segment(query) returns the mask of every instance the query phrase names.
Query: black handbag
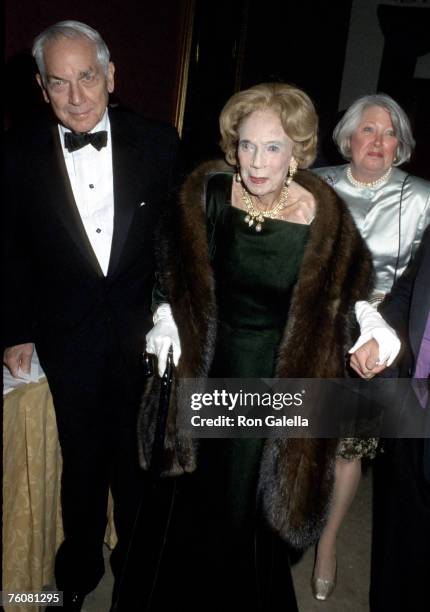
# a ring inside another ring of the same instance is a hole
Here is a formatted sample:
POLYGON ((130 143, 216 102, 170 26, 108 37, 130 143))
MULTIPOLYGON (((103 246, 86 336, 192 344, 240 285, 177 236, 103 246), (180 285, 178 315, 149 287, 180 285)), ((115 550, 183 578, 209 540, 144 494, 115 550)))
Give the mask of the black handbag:
MULTIPOLYGON (((166 366, 164 374, 161 380, 161 385, 159 403, 159 408, 158 412, 153 445, 149 470, 150 475, 154 478, 158 478, 161 474, 162 470, 164 453, 164 444, 166 429, 173 374, 173 349, 170 347, 167 358, 166 366)), ((145 353, 144 361, 148 362, 146 358, 147 353, 145 353)), ((152 375, 154 370, 152 363, 152 375)), ((150 366, 147 371, 151 372, 150 366)))

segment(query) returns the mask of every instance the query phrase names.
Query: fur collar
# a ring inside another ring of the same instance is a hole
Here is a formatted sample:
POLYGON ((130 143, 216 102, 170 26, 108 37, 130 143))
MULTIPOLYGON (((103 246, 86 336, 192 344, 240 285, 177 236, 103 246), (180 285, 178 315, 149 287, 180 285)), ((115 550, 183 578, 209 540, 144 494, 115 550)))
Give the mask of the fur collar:
MULTIPOLYGON (((308 171, 299 171, 294 179, 315 196, 317 208, 296 286, 294 290, 287 323, 279 349, 276 371, 278 377, 339 378, 345 375, 345 353, 351 344, 350 323, 354 303, 368 296, 372 266, 370 255, 345 205, 328 185, 308 171)), ((207 377, 214 351, 216 331, 216 310, 213 275, 208 255, 205 216, 206 187, 208 178, 216 172, 233 172, 223 161, 202 164, 187 179, 181 191, 179 206, 175 209, 160 241, 158 253, 160 288, 168 297, 181 338, 182 355, 173 384, 166 439, 166 473, 173 475, 196 469, 196 444, 184 436, 176 427, 176 395, 180 390, 181 378, 207 377)), ((280 439, 266 441, 261 464, 258 492, 267 519, 275 530, 295 548, 304 548, 317 540, 324 524, 332 488, 337 440, 280 439)), ((155 377, 145 392, 139 419, 140 453, 142 466, 148 467, 158 406, 159 380, 155 377)))

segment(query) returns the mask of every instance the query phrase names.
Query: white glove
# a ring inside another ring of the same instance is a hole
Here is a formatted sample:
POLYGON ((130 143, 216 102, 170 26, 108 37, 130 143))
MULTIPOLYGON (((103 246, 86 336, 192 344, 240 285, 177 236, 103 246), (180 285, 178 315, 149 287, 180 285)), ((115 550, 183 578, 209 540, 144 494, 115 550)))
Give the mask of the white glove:
POLYGON ((365 301, 358 301, 355 305, 355 314, 360 327, 361 334, 357 341, 348 353, 353 353, 365 343, 372 338, 376 340, 379 346, 379 359, 376 365, 381 365, 386 362, 387 367, 391 365, 400 351, 401 343, 395 331, 385 321, 373 305, 365 301))
POLYGON ((146 351, 157 356, 158 360, 158 371, 160 378, 164 375, 170 346, 173 346, 173 361, 175 366, 178 364, 181 352, 178 330, 173 318, 170 306, 167 302, 158 306, 156 311, 153 316, 154 327, 150 330, 146 336, 146 351))

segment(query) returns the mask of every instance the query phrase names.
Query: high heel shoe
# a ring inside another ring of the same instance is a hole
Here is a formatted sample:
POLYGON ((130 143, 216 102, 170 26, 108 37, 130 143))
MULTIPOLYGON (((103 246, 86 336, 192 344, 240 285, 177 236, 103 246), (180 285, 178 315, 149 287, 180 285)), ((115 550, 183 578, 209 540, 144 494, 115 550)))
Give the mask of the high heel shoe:
POLYGON ((316 600, 324 601, 328 599, 334 590, 336 585, 337 579, 337 563, 333 580, 316 577, 313 572, 311 583, 313 595, 316 600))

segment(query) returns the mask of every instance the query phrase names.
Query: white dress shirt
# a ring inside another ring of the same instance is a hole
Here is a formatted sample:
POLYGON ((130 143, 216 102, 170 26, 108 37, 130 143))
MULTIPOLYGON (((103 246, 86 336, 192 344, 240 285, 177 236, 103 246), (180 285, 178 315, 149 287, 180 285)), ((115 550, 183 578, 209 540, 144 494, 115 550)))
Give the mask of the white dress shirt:
POLYGON ((106 277, 108 269, 112 242, 114 217, 113 177, 112 162, 112 148, 110 124, 107 109, 104 116, 91 132, 102 130, 108 131, 107 145, 99 151, 89 144, 74 152, 69 152, 64 145, 64 134, 70 130, 61 125, 58 125, 64 158, 74 197, 83 225, 100 266, 106 277))

